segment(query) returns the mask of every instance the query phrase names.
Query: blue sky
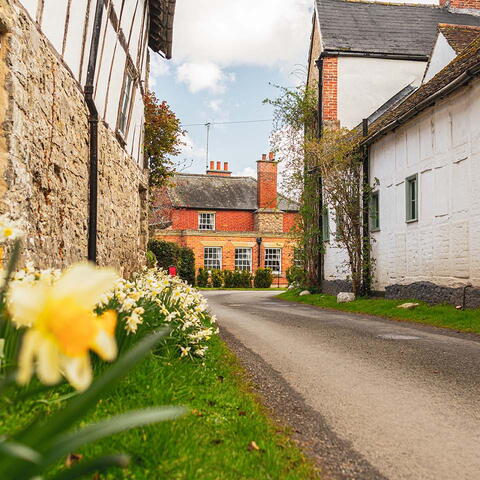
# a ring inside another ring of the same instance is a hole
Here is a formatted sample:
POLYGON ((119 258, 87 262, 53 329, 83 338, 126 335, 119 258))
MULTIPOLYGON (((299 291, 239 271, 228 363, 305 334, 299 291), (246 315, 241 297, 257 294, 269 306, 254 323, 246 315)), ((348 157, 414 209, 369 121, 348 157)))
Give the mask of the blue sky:
MULTIPOLYGON (((165 99, 171 106, 183 124, 272 119, 272 108, 262 104, 264 99, 277 97, 277 90, 271 84, 289 86, 299 83, 298 71, 306 68, 311 26, 312 2, 308 0, 183 0, 178 2, 175 22, 173 60, 166 61, 152 54, 151 85, 160 100, 165 99)), ((271 122, 211 126, 209 160, 228 162, 234 174, 255 175, 256 162, 269 148, 269 137, 272 127, 271 122)), ((186 145, 179 159, 181 169, 194 173, 205 173, 206 128, 202 126, 187 127, 186 145)))

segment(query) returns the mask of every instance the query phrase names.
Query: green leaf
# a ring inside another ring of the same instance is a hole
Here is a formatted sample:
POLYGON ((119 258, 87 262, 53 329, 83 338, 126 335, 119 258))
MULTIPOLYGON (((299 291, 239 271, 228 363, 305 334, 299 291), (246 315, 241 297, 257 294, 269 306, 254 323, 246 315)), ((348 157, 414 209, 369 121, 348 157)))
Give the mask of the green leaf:
POLYGON ((57 437, 55 442, 49 444, 49 452, 42 463, 46 466, 71 452, 75 451, 80 447, 84 445, 128 429, 174 419, 186 413, 186 409, 181 407, 162 407, 139 410, 116 416, 95 424, 91 424, 80 430, 57 437))
POLYGON ((72 480, 84 477, 96 473, 100 473, 105 471, 112 467, 126 468, 130 462, 130 458, 126 455, 118 454, 120 455, 111 455, 97 458, 93 460, 80 462, 71 468, 63 471, 53 477, 53 480, 72 480))
POLYGON ((39 453, 28 446, 23 444, 9 441, 4 441, 0 440, 0 452, 10 457, 13 457, 28 461, 29 462, 39 464, 42 458, 39 453))
POLYGON ((46 423, 41 422, 37 419, 34 424, 28 427, 22 436, 22 440, 32 446, 41 445, 45 442, 53 439, 54 436, 66 431, 76 422, 84 416, 87 411, 95 405, 98 400, 108 391, 112 388, 159 343, 162 338, 168 333, 169 329, 162 329, 162 330, 152 334, 142 339, 120 358, 101 375, 95 379, 89 389, 71 400, 64 408, 60 410, 46 423))

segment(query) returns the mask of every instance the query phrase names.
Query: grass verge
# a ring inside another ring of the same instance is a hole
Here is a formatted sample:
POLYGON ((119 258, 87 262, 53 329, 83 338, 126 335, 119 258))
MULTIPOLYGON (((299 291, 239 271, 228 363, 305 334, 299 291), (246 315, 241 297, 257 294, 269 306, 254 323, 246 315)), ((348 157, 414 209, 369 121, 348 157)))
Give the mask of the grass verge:
POLYGON ((286 289, 285 287, 281 287, 259 288, 220 288, 200 287, 195 287, 199 290, 204 291, 214 291, 218 290, 235 291, 285 291, 286 289))
MULTIPOLYGON (((207 357, 203 360, 180 360, 176 354, 151 355, 112 392, 98 403, 94 412, 83 421, 90 422, 132 409, 162 405, 183 405, 188 407, 189 413, 178 420, 125 432, 88 446, 78 452, 86 459, 110 452, 123 452, 132 456, 132 464, 125 470, 115 470, 100 478, 145 479, 196 479, 200 480, 279 479, 291 480, 319 478, 315 469, 291 440, 285 431, 271 422, 246 385, 243 373, 235 358, 218 338, 212 340, 207 357), (250 443, 255 442, 259 450, 250 443)), ((2 406, 0 410, 0 433, 16 429, 38 413, 51 414, 58 408, 60 395, 66 392, 64 387, 50 396, 30 400, 19 409, 15 404, 2 406)))
POLYGON ((480 310, 458 310, 454 307, 449 305, 440 305, 432 306, 413 300, 407 300, 421 304, 416 309, 410 310, 399 309, 398 306, 408 301, 406 300, 389 300, 378 298, 356 300, 350 303, 338 304, 334 296, 315 294, 300 297, 296 291, 288 291, 281 294, 276 298, 317 306, 325 309, 329 309, 366 314, 391 319, 418 323, 465 332, 480 334, 480 310))

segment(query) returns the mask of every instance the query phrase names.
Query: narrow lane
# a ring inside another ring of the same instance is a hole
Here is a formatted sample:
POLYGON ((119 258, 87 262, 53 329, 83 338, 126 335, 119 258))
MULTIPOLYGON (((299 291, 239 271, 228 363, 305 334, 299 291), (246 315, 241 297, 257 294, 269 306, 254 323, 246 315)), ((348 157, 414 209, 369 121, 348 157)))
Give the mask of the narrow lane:
POLYGON ((333 432, 371 465, 378 478, 401 479, 480 479, 480 410, 479 403, 480 341, 474 336, 453 333, 426 327, 362 316, 320 310, 313 307, 280 301, 274 298, 276 292, 220 292, 207 292, 210 308, 218 317, 220 326, 279 373, 310 407, 322 417, 333 432))

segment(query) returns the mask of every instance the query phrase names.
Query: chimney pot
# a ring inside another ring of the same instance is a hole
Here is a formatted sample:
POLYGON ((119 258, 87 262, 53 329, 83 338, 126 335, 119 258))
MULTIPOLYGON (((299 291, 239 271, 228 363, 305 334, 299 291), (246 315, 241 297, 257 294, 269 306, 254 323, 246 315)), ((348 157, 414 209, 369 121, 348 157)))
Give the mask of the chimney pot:
POLYGON ((219 161, 217 161, 217 166, 216 170, 220 171, 221 169, 221 162, 219 161))
POLYGON ((224 171, 228 171, 229 169, 229 164, 228 162, 224 162, 224 171))
POLYGON ((214 170, 214 161, 210 161, 210 170, 214 170))
POLYGON ((271 161, 275 161, 275 153, 273 152, 269 152, 269 160, 271 161))
POLYGON ((266 154, 262 154, 262 161, 266 161, 267 157, 267 155, 266 154))

